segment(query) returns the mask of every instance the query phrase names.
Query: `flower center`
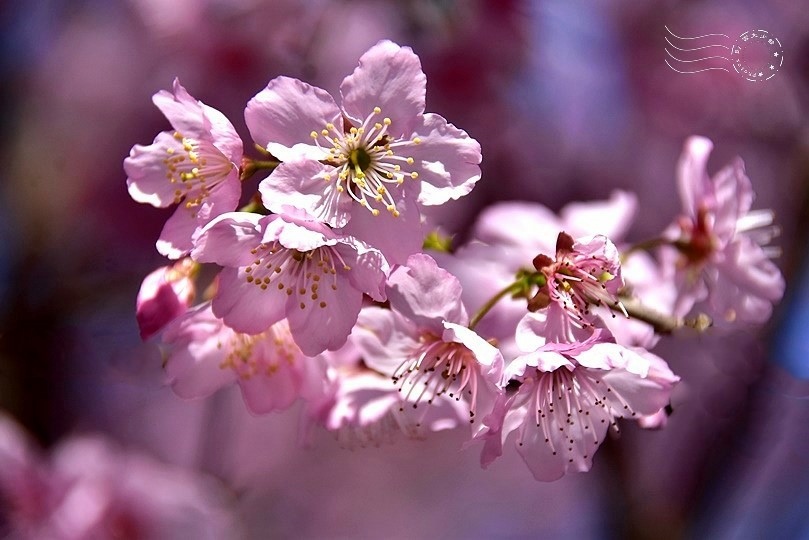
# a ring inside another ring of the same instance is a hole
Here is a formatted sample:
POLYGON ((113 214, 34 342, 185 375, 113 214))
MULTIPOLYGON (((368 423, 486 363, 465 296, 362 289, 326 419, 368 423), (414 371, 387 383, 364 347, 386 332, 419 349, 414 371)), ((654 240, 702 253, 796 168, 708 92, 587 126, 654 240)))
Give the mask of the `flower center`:
POLYGON ((207 141, 199 141, 187 138, 178 132, 174 132, 172 144, 167 146, 166 151, 167 157, 162 161, 166 167, 166 179, 175 186, 174 197, 175 204, 185 200, 185 207, 196 217, 196 210, 210 193, 213 188, 224 180, 236 166, 211 143, 207 141))
MULTIPOLYGON (((227 344, 227 353, 219 368, 231 368, 243 379, 249 379, 255 375, 272 376, 281 368, 293 365, 296 358, 300 353, 292 338, 286 321, 280 321, 261 334, 253 335, 238 333, 234 333, 227 344)), ((220 342, 218 346, 223 347, 220 342)))
POLYGON ((364 172, 370 167, 371 163, 371 157, 365 149, 361 147, 359 147, 352 150, 351 151, 348 159, 354 169, 358 168, 364 172))
POLYGON ((311 136, 317 146, 329 154, 323 162, 334 167, 321 176, 327 182, 331 182, 336 174, 337 180, 337 194, 347 193, 352 199, 376 216, 380 214, 379 207, 383 207, 394 217, 401 215, 396 207, 396 200, 390 191, 404 183, 406 178, 417 179, 420 174, 415 170, 408 170, 415 162, 414 158, 401 154, 408 146, 421 144, 421 139, 416 136, 409 139, 392 140, 389 131, 392 121, 387 117, 381 118, 381 107, 375 107, 359 127, 350 126, 346 132, 337 129, 334 124, 328 123, 320 132, 312 131, 311 136))
POLYGON ((305 309, 310 305, 316 305, 320 308, 326 308, 328 303, 320 297, 320 286, 328 286, 334 291, 338 289, 337 270, 339 265, 344 272, 351 269, 333 246, 324 246, 305 252, 286 248, 276 241, 271 244, 262 243, 250 251, 257 258, 242 270, 245 282, 253 284, 265 291, 271 290, 284 291, 287 296, 297 295, 298 302, 300 309, 305 309))
POLYGON ((453 342, 445 342, 433 335, 424 335, 422 339, 422 343, 409 358, 405 359, 393 373, 392 380, 397 385, 407 401, 413 401, 413 408, 417 408, 418 403, 425 399, 431 405, 434 398, 445 394, 459 402, 464 392, 469 396, 470 422, 474 422, 479 375, 475 356, 466 346, 453 342))

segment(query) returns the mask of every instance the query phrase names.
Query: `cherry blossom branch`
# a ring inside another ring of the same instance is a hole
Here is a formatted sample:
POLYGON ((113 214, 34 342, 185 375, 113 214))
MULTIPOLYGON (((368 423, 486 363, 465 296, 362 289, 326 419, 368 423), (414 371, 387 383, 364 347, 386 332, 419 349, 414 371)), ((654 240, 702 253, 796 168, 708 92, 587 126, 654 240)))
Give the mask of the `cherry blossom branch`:
MULTIPOLYGON (((643 322, 652 326, 657 333, 662 334, 671 334, 677 329, 686 327, 695 329, 700 332, 704 331, 712 325, 712 319, 702 312, 692 319, 687 319, 661 313, 641 303, 637 298, 625 296, 621 296, 620 301, 629 317, 643 322)), ((620 305, 610 306, 616 312, 623 313, 620 305)))

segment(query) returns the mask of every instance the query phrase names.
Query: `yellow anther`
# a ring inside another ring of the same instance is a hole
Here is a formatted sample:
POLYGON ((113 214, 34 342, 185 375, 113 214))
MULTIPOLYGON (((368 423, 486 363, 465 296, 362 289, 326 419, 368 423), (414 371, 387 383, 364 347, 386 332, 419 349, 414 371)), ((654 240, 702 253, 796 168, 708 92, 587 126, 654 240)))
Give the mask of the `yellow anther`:
POLYGON ((358 131, 356 127, 351 127, 349 131, 350 131, 351 134, 356 134, 358 131))
POLYGON ((386 176, 389 179, 393 179, 394 177, 393 173, 387 171, 386 176))
POLYGON ((316 131, 312 131, 310 134, 311 138, 316 139, 317 139, 319 135, 318 134, 316 131))
POLYGON ((344 188, 340 185, 338 185, 337 190, 340 193, 344 192, 344 188))
POLYGON ((386 117, 383 120, 383 122, 386 126, 391 124, 392 122, 390 118, 386 117))
POLYGON ((323 129, 321 132, 321 133, 323 136, 327 136, 329 132, 327 131, 329 130, 323 129))
POLYGON ((166 150, 168 154, 174 154, 175 150, 172 148, 167 148, 167 150, 166 150))
POLYGON ((383 194, 386 192, 386 188, 383 186, 381 186, 377 188, 377 192, 381 194, 383 194))
POLYGON ((326 126, 327 129, 330 130, 334 130, 335 128, 334 124, 330 123, 327 123, 326 126))
POLYGON ((382 124, 377 122, 377 123, 374 124, 374 128, 378 130, 380 130, 382 128, 382 124))
POLYGON ((410 173, 410 177, 413 179, 417 179, 419 175, 417 171, 416 173, 415 171, 410 173))
POLYGON ((391 213, 394 218, 395 216, 395 218, 400 216, 400 212, 399 211, 394 209, 391 213))
POLYGON ((407 164, 411 164, 411 166, 414 162, 414 159, 412 157, 408 157, 406 160, 407 164))
POLYGON ((398 165, 394 165, 394 171, 399 172, 401 168, 400 165, 396 164, 398 165))
POLYGON ((372 209, 371 211, 373 216, 378 216, 380 212, 379 211, 378 209, 372 209))
POLYGON ((383 196, 381 195, 377 195, 374 197, 375 201, 380 202, 383 200, 383 196))
POLYGON ((413 143, 418 145, 419 144, 421 143, 421 139, 419 137, 415 137, 413 140, 413 143))
POLYGON ((374 107, 373 112, 376 114, 380 114, 381 112, 381 108, 377 106, 378 107, 374 107))
POLYGON ((175 131, 173 135, 175 139, 180 140, 184 139, 183 138, 183 137, 180 133, 175 131))

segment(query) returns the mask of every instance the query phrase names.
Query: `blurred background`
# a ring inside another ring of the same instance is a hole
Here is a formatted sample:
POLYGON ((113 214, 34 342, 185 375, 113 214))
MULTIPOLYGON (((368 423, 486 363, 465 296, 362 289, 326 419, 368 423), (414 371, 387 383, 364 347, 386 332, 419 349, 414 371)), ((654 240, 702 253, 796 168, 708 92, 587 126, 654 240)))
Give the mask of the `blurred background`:
POLYGON ((231 508, 246 538, 809 538, 809 280, 809 10, 798 0, 198 0, 14 0, 2 3, 0 191, 0 405, 46 449, 75 434, 102 433, 124 447, 214 478, 233 495, 231 508), (427 111, 439 113, 482 143, 484 176, 471 195, 434 215, 436 222, 460 239, 481 209, 498 200, 524 199, 558 210, 569 201, 607 198, 615 187, 636 192, 641 205, 628 240, 642 240, 660 232, 679 210, 674 169, 686 136, 699 133, 715 141, 709 172, 741 155, 758 196, 754 208, 774 208, 781 231, 779 264, 787 279, 787 293, 767 327, 681 340, 664 339, 656 350, 683 379, 667 429, 648 433, 625 424, 620 440, 608 441, 596 456, 593 471, 548 484, 536 483, 513 450, 485 471, 479 469, 477 449, 460 451, 464 433, 445 433, 380 448, 345 450, 327 433, 319 433, 310 449, 299 445, 297 411, 251 418, 234 387, 203 401, 182 402, 163 383, 159 355, 139 341, 133 306, 141 280, 163 262, 153 245, 170 212, 135 203, 127 194, 122 162, 134 144, 147 144, 169 125, 150 99, 177 76, 193 96, 225 113, 248 142, 242 113, 246 102, 278 74, 298 77, 334 93, 367 48, 384 38, 413 47, 427 76, 427 111), (785 62, 773 80, 751 83, 732 72, 676 73, 664 63, 664 24, 681 37, 764 29, 782 41, 785 62))

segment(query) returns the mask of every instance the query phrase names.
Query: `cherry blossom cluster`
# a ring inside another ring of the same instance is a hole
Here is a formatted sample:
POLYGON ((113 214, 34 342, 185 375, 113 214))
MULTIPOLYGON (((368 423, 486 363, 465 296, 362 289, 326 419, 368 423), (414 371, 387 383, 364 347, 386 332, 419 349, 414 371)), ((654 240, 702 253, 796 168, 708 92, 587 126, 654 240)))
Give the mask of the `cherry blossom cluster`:
POLYGON ((678 166, 678 185, 684 210, 659 237, 632 246, 623 242, 638 206, 633 194, 616 191, 608 201, 569 204, 557 216, 537 202, 500 202, 481 213, 466 244, 458 246, 431 230, 423 210, 467 195, 480 179, 481 147, 472 137, 437 114, 425 112, 426 79, 417 56, 409 49, 384 40, 366 52, 340 86, 340 106, 328 92, 288 76, 275 78, 246 105, 244 118, 260 159, 244 155, 245 144, 225 115, 193 98, 179 83, 153 97, 173 129, 159 133, 151 145, 135 145, 124 163, 132 198, 157 207, 177 206, 157 241, 157 250, 172 261, 145 278, 136 303, 141 335, 163 349, 167 380, 181 398, 202 398, 233 382, 240 387, 247 408, 256 415, 284 410, 303 400, 304 423, 331 431, 347 446, 377 444, 403 436, 417 438, 441 429, 469 429, 469 444, 481 448, 481 465, 489 466, 510 439, 537 480, 554 480, 571 471, 588 471, 597 448, 622 418, 649 429, 665 426, 678 377, 652 350, 661 334, 767 321, 785 286, 772 258, 777 250, 766 246, 777 232, 771 211, 752 210, 753 190, 739 159, 709 177, 705 168, 713 144, 700 136, 688 140, 678 166), (267 175, 250 191, 241 189, 260 173, 267 175))

